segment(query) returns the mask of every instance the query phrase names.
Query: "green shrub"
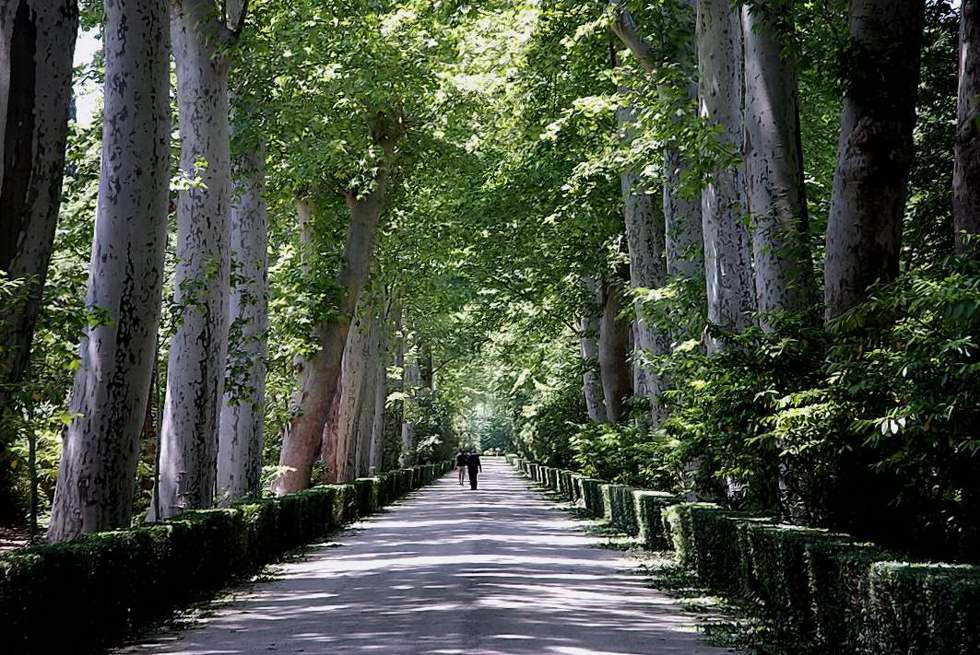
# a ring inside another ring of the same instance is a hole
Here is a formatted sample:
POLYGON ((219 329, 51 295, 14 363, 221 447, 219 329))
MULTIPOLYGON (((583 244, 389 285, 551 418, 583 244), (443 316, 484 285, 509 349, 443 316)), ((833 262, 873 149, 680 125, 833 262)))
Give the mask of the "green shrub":
POLYGON ((582 494, 581 480, 585 477, 578 473, 572 473, 569 480, 570 490, 570 499, 578 505, 584 505, 584 500, 582 494))
POLYGON ((354 482, 357 498, 357 510, 359 516, 366 516, 376 511, 379 506, 379 502, 380 482, 378 478, 358 478, 354 482))
POLYGON ((584 477, 579 479, 580 488, 584 506, 587 512, 593 516, 600 517, 604 515, 604 507, 601 486, 605 481, 584 477))
MULTIPOLYGON (((280 497, 247 502, 227 508, 186 512, 167 521, 136 529, 92 534, 64 544, 37 546, 0 556, 0 615, 5 651, 20 655, 91 652, 110 644, 134 629, 166 615, 173 608, 208 595, 231 580, 281 556, 285 552, 326 534, 329 530, 378 505, 381 496, 390 491, 392 501, 411 479, 411 468, 345 485, 322 486, 280 497), (51 629, 51 620, 57 620, 57 630, 51 629)), ((419 479, 432 474, 436 468, 417 467, 419 479)))
POLYGON ((574 472, 567 470, 561 470, 559 480, 559 489, 561 496, 567 500, 571 501, 575 501, 573 478, 574 472))
POLYGON ((887 554, 873 544, 850 542, 837 542, 824 540, 806 544, 804 554, 811 603, 814 643, 828 653, 866 652, 863 643, 862 603, 870 569, 874 563, 888 558, 887 554))
POLYGON ((879 562, 871 565, 865 595, 867 641, 872 655, 975 655, 980 649, 980 567, 963 565, 919 564, 900 562, 879 562))
POLYGON ((746 552, 744 545, 740 547, 739 542, 744 542, 744 529, 741 539, 739 526, 754 522, 766 522, 767 519, 727 511, 717 505, 709 503, 681 503, 669 507, 666 512, 672 542, 682 565, 692 569, 708 586, 725 591, 738 591, 744 587, 747 570, 751 566, 742 560, 742 553, 746 552))
POLYGON ((738 540, 743 565, 744 585, 746 589, 760 598, 774 621, 777 629, 786 634, 811 639, 814 628, 810 583, 805 554, 807 547, 812 544, 831 543, 847 543, 851 541, 848 536, 799 526, 758 523, 745 523, 738 540))
POLYGON ((644 547, 650 549, 662 549, 668 546, 667 537, 663 528, 663 511, 666 507, 681 502, 679 498, 669 493, 637 489, 633 491, 634 510, 637 527, 637 533, 644 547))
POLYGON ((624 485, 612 484, 604 484, 600 486, 603 505, 603 519, 615 527, 630 535, 637 535, 637 524, 632 489, 624 485))

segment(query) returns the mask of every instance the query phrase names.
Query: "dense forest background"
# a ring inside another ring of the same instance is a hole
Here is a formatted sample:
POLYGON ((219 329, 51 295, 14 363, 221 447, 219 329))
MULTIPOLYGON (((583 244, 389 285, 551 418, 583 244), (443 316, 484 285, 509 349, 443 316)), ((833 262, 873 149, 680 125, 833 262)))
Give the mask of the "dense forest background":
MULTIPOLYGON (((113 189, 105 166, 126 148, 109 139, 124 118, 108 95, 126 60, 117 38, 119 7, 65 1, 58 19, 21 0, 35 21, 79 22, 107 47, 70 76, 106 88, 106 105, 91 124, 68 121, 64 174, 47 261, 35 273, 17 274, 24 222, 3 204, 0 504, 3 522, 61 538, 259 493, 281 492, 447 456, 459 445, 517 450, 543 463, 625 483, 781 514, 786 520, 842 530, 921 556, 976 562, 980 548, 980 269, 972 236, 978 225, 976 60, 960 69, 958 52, 972 52, 976 2, 888 0, 750 2, 657 0, 582 3, 571 0, 253 2, 221 9, 200 0, 176 0, 156 30, 170 33, 174 60, 157 50, 156 134, 167 197, 157 221, 132 228, 131 243, 158 230, 160 265, 134 314, 150 318, 139 357, 113 358, 115 377, 140 392, 114 401, 78 399, 108 379, 89 345, 106 330, 119 337, 123 302, 100 304, 97 246, 126 232, 102 222, 113 189), (73 525, 55 510, 86 461, 125 452, 133 457, 93 475, 127 491, 120 507, 73 525)), ((14 156, 7 137, 2 202, 9 202, 14 156)), ((167 2, 131 3, 157 12, 167 2)))

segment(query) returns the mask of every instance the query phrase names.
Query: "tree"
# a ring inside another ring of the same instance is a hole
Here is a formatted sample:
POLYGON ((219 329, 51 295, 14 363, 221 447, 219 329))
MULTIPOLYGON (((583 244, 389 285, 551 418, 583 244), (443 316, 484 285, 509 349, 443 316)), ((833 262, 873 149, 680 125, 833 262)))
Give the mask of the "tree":
POLYGON ((160 311, 167 224, 170 142, 169 84, 169 41, 167 33, 167 4, 165 0, 132 0, 125 2, 107 2, 105 40, 106 65, 101 174, 86 305, 90 319, 80 347, 81 360, 71 398, 72 423, 66 432, 48 538, 61 542, 91 532, 127 527, 130 522, 141 431, 150 389, 160 311))
POLYGON ((781 8, 758 2, 741 6, 741 16, 745 62, 745 137, 744 152, 748 208, 751 218, 756 300, 762 328, 772 329, 772 314, 777 313, 798 314, 811 311, 815 294, 807 231, 807 211, 803 174, 803 158, 799 121, 797 73, 788 42, 792 29, 792 7, 781 8))
POLYGON ((173 283, 178 326, 171 341, 161 433, 159 475, 151 517, 159 520, 188 509, 211 507, 214 499, 217 464, 218 433, 228 346, 228 305, 230 268, 229 223, 231 181, 228 76, 231 61, 230 50, 241 34, 246 14, 244 0, 218 10, 213 0, 175 0, 171 6, 171 36, 176 64, 181 151, 180 171, 191 182, 179 192, 177 203, 177 266, 173 283))
POLYGON ((863 301, 872 283, 893 281, 898 273, 902 214, 905 207, 909 168, 914 154, 912 134, 915 121, 915 102, 919 73, 920 43, 923 21, 924 3, 920 0, 852 0, 849 10, 849 37, 846 85, 839 138, 837 162, 826 239, 825 292, 825 318, 832 320, 863 301))
POLYGON ((229 301, 229 352, 225 387, 219 422, 217 475, 218 498, 224 501, 260 494, 264 427, 268 316, 268 262, 267 211, 264 197, 264 147, 246 144, 251 151, 240 154, 235 167, 236 182, 232 194, 231 221, 231 240, 232 286, 229 301))
POLYGON ((583 392, 589 419, 594 423, 602 423, 608 420, 599 369, 599 349, 598 345, 603 307, 600 284, 592 277, 583 278, 586 294, 585 304, 578 328, 583 370, 583 392))
MULTIPOLYGON (((955 167, 953 185, 953 202, 954 224, 957 247, 961 251, 967 251, 962 234, 980 235, 980 4, 975 0, 962 0, 961 5, 959 59, 958 118, 955 143, 955 167)), ((975 255, 980 249, 975 246, 969 251, 975 255)))
POLYGON ((0 425, 0 525, 15 522, 18 504, 12 496, 10 464, 7 451, 16 436, 15 420, 7 412, 12 412, 17 389, 26 369, 52 250, 60 204, 71 91, 73 54, 79 18, 76 0, 9 0, 0 7, 0 281, 19 285, 10 302, 4 300, 0 325, 0 425))
MULTIPOLYGON (((702 215, 705 270, 709 322, 725 330, 739 332, 749 325, 755 307, 750 242, 743 218, 746 207, 744 173, 741 163, 723 158, 702 191, 702 215)), ((720 143, 734 155, 742 152, 743 122, 742 110, 743 84, 742 31, 738 12, 728 0, 703 0, 698 3, 697 29, 699 97, 701 117, 710 125, 717 126, 720 143)), ((717 339, 708 339, 709 350, 716 350, 721 346, 717 339)))
POLYGON ((599 328, 598 349, 598 359, 604 402, 608 421, 615 423, 624 419, 628 413, 626 402, 633 392, 632 383, 632 371, 629 361, 629 350, 630 324, 623 317, 622 290, 619 285, 625 280, 619 279, 613 281, 604 281, 600 288, 603 305, 599 328))

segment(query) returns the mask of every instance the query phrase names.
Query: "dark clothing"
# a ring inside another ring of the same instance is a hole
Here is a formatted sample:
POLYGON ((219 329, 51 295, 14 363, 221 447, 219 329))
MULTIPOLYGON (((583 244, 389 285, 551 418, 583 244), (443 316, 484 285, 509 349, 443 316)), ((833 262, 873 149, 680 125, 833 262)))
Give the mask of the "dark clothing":
POLYGON ((458 467, 467 465, 468 456, 463 453, 459 453, 456 457, 456 466, 458 467))
POLYGON ((474 454, 470 454, 466 462, 471 490, 477 490, 477 482, 478 474, 482 469, 481 463, 478 455, 474 454))

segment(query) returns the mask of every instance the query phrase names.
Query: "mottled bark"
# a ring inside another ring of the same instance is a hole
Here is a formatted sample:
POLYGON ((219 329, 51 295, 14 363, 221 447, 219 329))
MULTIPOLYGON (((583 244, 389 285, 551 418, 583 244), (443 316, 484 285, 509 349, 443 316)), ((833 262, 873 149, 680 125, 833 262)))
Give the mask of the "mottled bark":
MULTIPOLYGON (((309 486, 312 466, 319 452, 326 462, 333 459, 334 443, 321 443, 326 423, 338 388, 343 354, 352 317, 367 279, 373 255, 377 228, 385 196, 385 175, 383 162, 376 176, 374 189, 362 197, 350 192, 346 198, 351 218, 345 246, 343 263, 338 278, 338 285, 342 292, 340 305, 334 318, 317 327, 318 351, 310 361, 305 363, 300 374, 301 381, 293 400, 294 415, 284 431, 280 460, 281 473, 274 485, 274 491, 280 495, 303 489, 309 486)), ((391 157, 393 142, 385 145, 386 157, 391 157)))
POLYGON ((88 311, 101 320, 83 334, 70 409, 75 417, 66 433, 48 536, 53 541, 62 541, 87 533, 130 526, 141 430, 148 401, 156 350, 167 227, 170 119, 169 114, 169 44, 166 0, 106 0, 105 47, 106 62, 100 188, 86 302, 88 311))
MULTIPOLYGON (((631 170, 621 174, 621 187, 624 205, 624 216, 629 257, 630 286, 636 290, 661 288, 667 283, 667 274, 665 252, 665 231, 660 194, 650 195, 642 186, 637 174, 631 170)), ((647 398, 651 405, 650 418, 653 425, 659 425, 664 415, 658 398, 664 387, 660 376, 643 364, 643 357, 664 355, 669 352, 670 346, 669 336, 644 317, 642 303, 635 302, 633 363, 633 388, 636 394, 647 398)), ((632 141, 631 127, 633 122, 632 111, 624 107, 616 113, 623 140, 627 143, 632 141)))
POLYGON ((357 478, 369 475, 373 432, 376 415, 376 389, 380 381, 378 373, 382 368, 379 335, 383 330, 382 321, 376 314, 376 308, 365 316, 369 323, 363 350, 364 370, 360 396, 360 401, 353 432, 353 442, 355 446, 354 474, 357 478))
POLYGON ((186 177, 201 177, 202 187, 179 191, 177 205, 177 266, 174 278, 174 300, 179 309, 177 327, 171 341, 161 440, 160 475, 157 487, 160 515, 151 518, 166 518, 185 510, 212 506, 216 486, 218 428, 223 392, 227 350, 230 255, 229 241, 230 163, 228 80, 229 59, 217 50, 220 24, 211 0, 177 0, 172 3, 171 31, 176 69, 181 145, 180 168, 186 177))
POLYGON ((838 148, 838 155, 827 231, 825 277, 825 314, 827 319, 833 319, 865 300, 868 287, 877 281, 889 282, 898 275, 901 225, 906 200, 909 169, 914 155, 913 134, 924 7, 923 0, 851 0, 849 11, 849 60, 838 148))
POLYGON ((390 299, 385 305, 385 311, 379 326, 377 337, 378 359, 378 364, 374 372, 376 378, 374 387, 373 414, 371 429, 368 465, 368 474, 373 475, 381 472, 383 468, 384 439, 386 408, 388 393, 388 364, 392 363, 392 354, 390 350, 390 318, 395 309, 390 299))
POLYGON ((402 368, 403 372, 402 381, 402 392, 405 398, 403 402, 403 415, 401 427, 401 439, 402 445, 400 462, 401 466, 410 466, 415 463, 416 449, 416 437, 415 412, 417 408, 417 397, 423 382, 422 373, 420 365, 420 344, 414 338, 412 343, 407 343, 403 340, 402 368))
POLYGON ((588 416, 593 423, 607 422, 607 416, 599 372, 599 355, 598 344, 602 311, 602 302, 600 284, 593 278, 583 278, 583 284, 586 289, 586 302, 580 322, 579 336, 581 353, 583 361, 583 390, 588 416))
MULTIPOLYGON (((739 332, 751 323, 751 315, 755 308, 750 239, 744 220, 746 205, 743 168, 741 164, 723 166, 716 170, 702 193, 702 218, 704 245, 704 259, 709 321, 722 329, 739 332)), ((743 85, 741 25, 738 12, 729 0, 701 0, 698 4, 697 27, 700 113, 705 122, 722 127, 721 142, 735 152, 741 154, 743 133, 742 98, 743 85)), ((718 350, 720 343, 709 338, 708 351, 718 350)))
POLYGON ((608 421, 614 423, 624 419, 628 412, 626 402, 632 394, 632 371, 629 359, 630 324, 622 317, 623 307, 621 290, 609 282, 602 284, 602 295, 603 303, 598 342, 598 358, 604 403, 608 421))
POLYGON ((367 370, 366 351, 371 329, 370 308, 361 308, 350 328, 342 360, 340 386, 324 429, 323 442, 334 444, 329 452, 324 451, 325 482, 334 483, 348 482, 355 477, 357 434, 358 422, 364 399, 364 386, 367 370))
POLYGON ((264 152, 258 150, 239 155, 235 165, 235 177, 231 210, 231 259, 234 280, 229 300, 229 354, 226 369, 226 381, 220 416, 217 474, 218 496, 222 502, 260 494, 263 441, 268 318, 268 292, 267 275, 268 263, 267 212, 264 198, 264 152))
POLYGON ((964 244, 963 233, 980 239, 980 0, 962 0, 959 45, 958 121, 955 139, 955 158, 953 186, 953 209, 957 249, 961 252, 967 252, 975 258, 980 257, 980 244, 973 244, 972 248, 967 249, 964 244))
MULTIPOLYGON (((670 276, 680 275, 689 278, 699 277, 703 271, 702 253, 703 245, 700 199, 685 198, 681 191, 682 182, 687 164, 680 156, 675 145, 667 142, 664 146, 663 212, 665 227, 665 250, 667 271, 670 276)), ((650 74, 656 74, 656 55, 640 35, 632 15, 628 10, 623 0, 611 0, 614 19, 610 28, 629 50, 643 69, 650 74)), ((672 64, 680 64, 683 69, 694 68, 694 28, 695 2, 686 0, 680 0, 690 11, 690 26, 691 40, 676 51, 662 55, 673 60, 672 64)), ((687 85, 688 99, 694 103, 697 99, 697 84, 692 81, 687 85)), ((661 94, 666 94, 667 90, 661 89, 661 94)))
POLYGON ((795 65, 789 54, 784 56, 780 34, 786 35, 791 28, 784 15, 767 16, 759 6, 743 5, 741 11, 745 64, 745 139, 744 150, 748 204, 751 220, 757 309, 763 329, 772 330, 771 317, 778 312, 798 313, 811 310, 815 294, 812 265, 806 231, 807 215, 799 130, 798 87, 795 65))
POLYGON ((4 302, 0 322, 0 494, 0 524, 15 522, 18 512, 12 493, 12 470, 3 450, 17 436, 4 433, 9 425, 2 415, 10 410, 10 399, 27 368, 37 316, 49 265, 60 204, 71 90, 72 62, 78 22, 77 0, 6 0, 0 4, 0 279, 17 280, 23 285, 12 302, 4 302))

